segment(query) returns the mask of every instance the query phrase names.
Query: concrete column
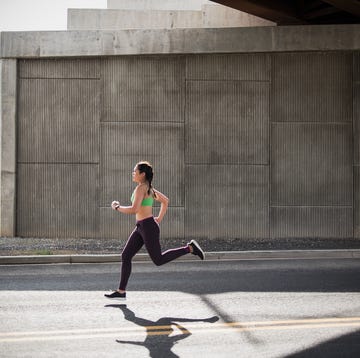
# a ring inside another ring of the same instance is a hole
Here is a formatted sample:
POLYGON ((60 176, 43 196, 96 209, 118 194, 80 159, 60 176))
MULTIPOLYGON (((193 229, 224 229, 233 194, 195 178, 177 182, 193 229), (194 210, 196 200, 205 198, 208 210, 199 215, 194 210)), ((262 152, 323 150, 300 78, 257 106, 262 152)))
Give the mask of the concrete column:
POLYGON ((0 149, 0 166, 1 170, 0 183, 0 232, 1 236, 6 236, 11 237, 15 235, 16 185, 16 118, 17 64, 16 59, 1 59, 0 62, 0 149))

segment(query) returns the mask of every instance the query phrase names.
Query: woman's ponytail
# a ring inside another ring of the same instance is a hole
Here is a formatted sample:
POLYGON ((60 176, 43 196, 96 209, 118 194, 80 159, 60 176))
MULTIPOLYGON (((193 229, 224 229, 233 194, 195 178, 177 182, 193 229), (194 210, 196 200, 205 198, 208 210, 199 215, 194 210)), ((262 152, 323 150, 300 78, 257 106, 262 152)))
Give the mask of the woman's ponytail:
POLYGON ((152 186, 153 175, 153 171, 152 167, 150 163, 146 161, 142 161, 137 164, 137 167, 140 173, 145 173, 145 178, 148 182, 149 183, 148 194, 149 196, 151 194, 155 199, 156 195, 156 194, 152 186))

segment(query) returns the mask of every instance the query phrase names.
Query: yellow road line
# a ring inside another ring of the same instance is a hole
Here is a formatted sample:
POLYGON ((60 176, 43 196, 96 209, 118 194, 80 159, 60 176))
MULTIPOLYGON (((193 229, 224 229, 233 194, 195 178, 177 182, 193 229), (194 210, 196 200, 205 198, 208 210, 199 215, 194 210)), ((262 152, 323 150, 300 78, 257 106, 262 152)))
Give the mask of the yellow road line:
MULTIPOLYGON (((142 336, 169 335, 175 332, 182 331, 178 328, 173 329, 173 325, 155 325, 151 326, 131 326, 115 328, 97 328, 49 331, 44 331, 6 332, 0 333, 0 343, 10 342, 33 341, 66 340, 113 337, 121 338, 133 336, 142 336)), ((199 333, 235 332, 270 330, 310 329, 318 328, 351 327, 360 327, 360 317, 339 317, 337 318, 303 319, 291 320, 261 321, 218 323, 208 323, 204 322, 196 324, 188 324, 184 323, 184 328, 192 334, 199 333)))
POLYGON ((242 327, 247 326, 245 327, 252 326, 265 326, 270 325, 268 326, 285 325, 294 325, 306 323, 306 324, 319 323, 343 322, 360 321, 360 317, 338 317, 336 318, 329 318, 307 319, 287 320, 265 321, 259 321, 241 322, 237 322, 223 323, 221 324, 234 327, 237 326, 242 327))
MULTIPOLYGON (((149 331, 154 330, 163 330, 170 329, 172 325, 155 325, 151 326, 145 326, 141 327, 137 326, 130 326, 115 328, 100 328, 80 329, 64 330, 44 331, 4 332, 0 332, 0 338, 2 337, 22 335, 39 335, 70 334, 68 333, 76 334, 98 332, 130 331, 137 331, 143 328, 149 331)), ((336 318, 328 318, 308 319, 286 320, 264 321, 231 322, 223 322, 211 323, 211 325, 230 327, 244 327, 253 326, 274 325, 289 324, 287 325, 302 323, 312 323, 333 322, 337 322, 360 321, 360 317, 338 317, 336 318)), ((194 323, 186 324, 186 328, 198 328, 204 325, 204 322, 195 324, 194 323)))
POLYGON ((279 330, 300 329, 310 329, 317 328, 338 327, 349 327, 351 326, 356 327, 360 326, 360 321, 358 322, 343 322, 335 323, 313 324, 307 324, 285 325, 277 325, 269 326, 271 325, 266 326, 262 326, 244 327, 235 328, 236 331, 244 331, 265 330, 279 330))

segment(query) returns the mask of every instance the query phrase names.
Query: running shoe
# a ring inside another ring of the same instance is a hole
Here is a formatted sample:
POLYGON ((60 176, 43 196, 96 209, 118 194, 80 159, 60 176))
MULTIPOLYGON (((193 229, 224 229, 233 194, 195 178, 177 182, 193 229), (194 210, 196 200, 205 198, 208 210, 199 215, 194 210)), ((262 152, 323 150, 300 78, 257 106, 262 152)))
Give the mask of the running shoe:
POLYGON ((117 291, 114 292, 110 294, 105 294, 104 296, 107 298, 114 300, 126 300, 126 292, 122 293, 120 293, 117 291))
POLYGON ((203 250, 202 250, 200 246, 195 240, 191 240, 190 243, 187 244, 192 247, 192 254, 195 255, 199 256, 201 260, 204 260, 205 256, 205 254, 203 250))

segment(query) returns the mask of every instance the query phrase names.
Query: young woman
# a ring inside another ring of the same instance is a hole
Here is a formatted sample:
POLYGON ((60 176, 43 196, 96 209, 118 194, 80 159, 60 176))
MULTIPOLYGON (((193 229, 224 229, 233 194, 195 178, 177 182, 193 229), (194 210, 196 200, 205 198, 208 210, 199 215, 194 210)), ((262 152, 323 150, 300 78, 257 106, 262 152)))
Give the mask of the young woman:
POLYGON ((113 201, 111 205, 112 209, 125 214, 136 214, 136 226, 128 239, 122 253, 122 262, 120 282, 118 290, 110 294, 105 294, 105 297, 115 300, 121 300, 126 298, 126 287, 131 273, 132 259, 144 244, 153 262, 158 266, 162 265, 186 254, 191 253, 198 256, 203 260, 205 256, 204 252, 196 241, 192 240, 184 247, 168 250, 162 253, 159 238, 160 233, 159 224, 163 219, 168 207, 169 199, 163 194, 152 187, 153 171, 152 166, 147 162, 140 162, 135 165, 132 175, 133 180, 137 185, 131 197, 132 206, 121 206, 118 201, 113 201), (157 217, 153 217, 152 208, 154 200, 158 201, 161 204, 159 213, 157 217))

